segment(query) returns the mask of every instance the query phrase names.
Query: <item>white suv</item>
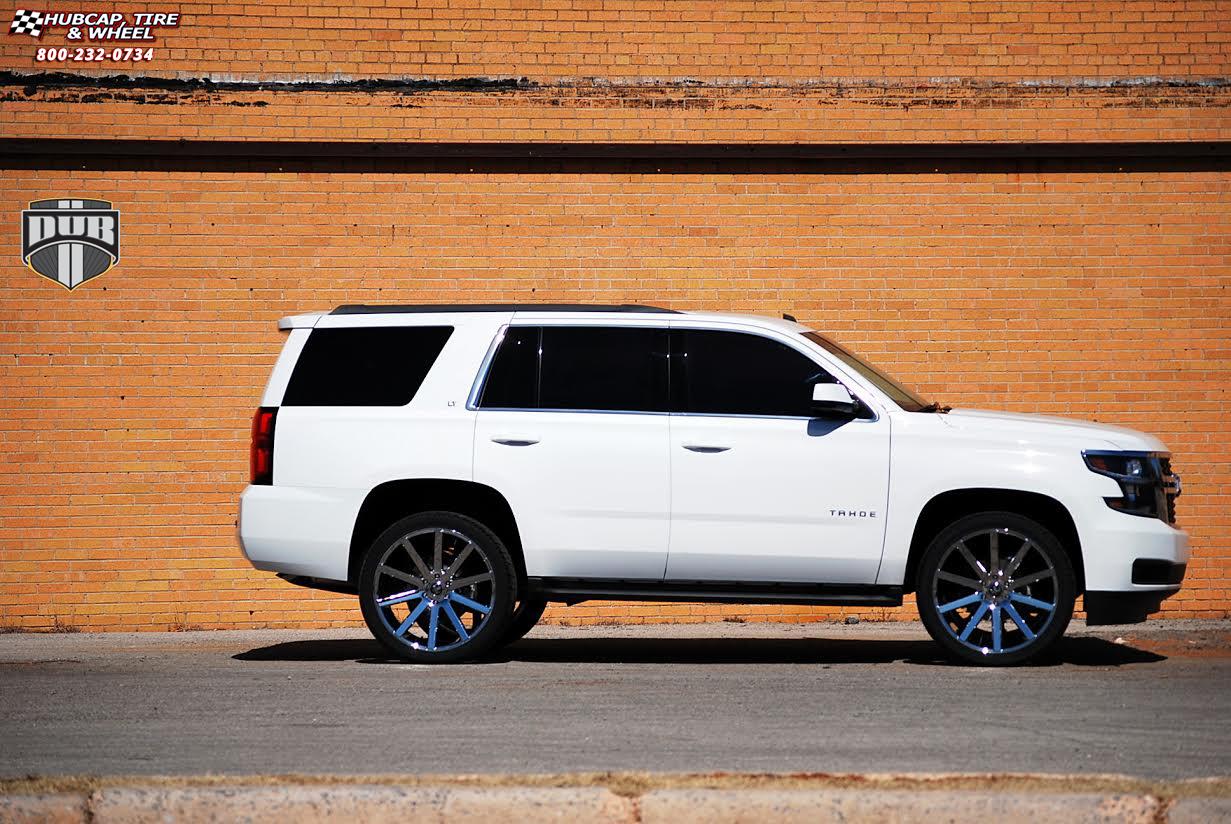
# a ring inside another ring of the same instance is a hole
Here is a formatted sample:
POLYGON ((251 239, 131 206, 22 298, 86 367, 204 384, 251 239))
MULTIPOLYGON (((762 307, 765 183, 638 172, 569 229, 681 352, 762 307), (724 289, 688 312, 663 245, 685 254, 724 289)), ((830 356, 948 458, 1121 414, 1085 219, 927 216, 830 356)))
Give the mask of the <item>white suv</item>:
POLYGON ((248 561, 300 585, 356 593, 370 631, 397 656, 419 662, 453 662, 477 657, 528 632, 550 601, 572 604, 592 599, 894 606, 912 591, 928 632, 951 657, 980 664, 1019 663, 1047 648, 1064 632, 1080 593, 1091 622, 1140 621, 1180 587, 1188 556, 1187 535, 1173 526, 1180 487, 1165 446, 1152 436, 1117 427, 1040 416, 951 409, 926 401, 826 336, 786 319, 685 312, 638 306, 457 305, 451 306, 356 306, 286 318, 279 325, 290 333, 254 419, 250 482, 241 499, 240 538, 248 561))

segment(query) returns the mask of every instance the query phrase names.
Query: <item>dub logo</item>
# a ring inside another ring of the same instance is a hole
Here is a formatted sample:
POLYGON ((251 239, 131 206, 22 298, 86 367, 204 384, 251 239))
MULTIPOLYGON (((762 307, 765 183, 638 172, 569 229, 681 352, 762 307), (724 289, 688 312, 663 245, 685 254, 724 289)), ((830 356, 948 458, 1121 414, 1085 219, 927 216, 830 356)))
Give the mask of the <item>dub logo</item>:
POLYGON ((119 260, 119 211, 112 209, 109 201, 80 199, 51 199, 31 202, 29 209, 23 210, 22 237, 22 259, 33 271, 71 290, 85 282, 108 271, 119 260))

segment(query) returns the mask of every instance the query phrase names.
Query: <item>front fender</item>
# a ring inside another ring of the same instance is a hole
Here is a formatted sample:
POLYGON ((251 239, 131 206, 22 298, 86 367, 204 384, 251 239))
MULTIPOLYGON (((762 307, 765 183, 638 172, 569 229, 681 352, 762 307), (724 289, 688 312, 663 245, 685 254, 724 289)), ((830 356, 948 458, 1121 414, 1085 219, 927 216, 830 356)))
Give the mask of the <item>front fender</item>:
POLYGON ((900 438, 895 435, 884 551, 876 583, 880 585, 904 585, 912 539, 919 520, 927 504, 942 494, 962 490, 1006 491, 1046 496, 1061 505, 1072 519, 1085 557, 1088 543, 1083 537, 1107 508, 1102 498, 1118 494, 1118 486, 1109 478, 1088 471, 1081 456, 1081 445, 1068 443, 1042 448, 1037 444, 969 443, 955 445, 951 437, 900 438))

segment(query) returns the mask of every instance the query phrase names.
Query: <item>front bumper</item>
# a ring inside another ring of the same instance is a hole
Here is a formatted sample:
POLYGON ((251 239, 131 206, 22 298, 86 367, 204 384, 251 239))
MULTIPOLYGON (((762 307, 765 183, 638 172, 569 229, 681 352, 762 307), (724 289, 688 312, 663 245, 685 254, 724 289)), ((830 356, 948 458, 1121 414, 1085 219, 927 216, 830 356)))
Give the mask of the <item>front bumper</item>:
POLYGON ((1141 517, 1117 512, 1105 506, 1088 513, 1078 524, 1085 574, 1085 590, 1097 592, 1139 592, 1175 590, 1180 582, 1169 577, 1179 565, 1186 565, 1189 559, 1189 541, 1186 533, 1158 519, 1141 517))
POLYGON ((1190 555, 1188 534, 1158 519, 1135 516, 1104 508, 1098 510, 1081 526, 1080 535, 1085 571, 1084 603, 1088 623, 1094 625, 1139 622, 1160 609, 1161 603, 1179 591, 1190 555))

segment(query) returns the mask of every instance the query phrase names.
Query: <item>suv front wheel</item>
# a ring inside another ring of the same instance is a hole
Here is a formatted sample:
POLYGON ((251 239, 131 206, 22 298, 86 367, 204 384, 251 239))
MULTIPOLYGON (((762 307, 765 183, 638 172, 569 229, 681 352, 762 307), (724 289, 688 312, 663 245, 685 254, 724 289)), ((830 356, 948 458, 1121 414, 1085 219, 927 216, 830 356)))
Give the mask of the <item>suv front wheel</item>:
POLYGON ((931 636, 953 658, 968 663, 989 666, 1019 664, 1044 651, 1060 638, 1071 619, 1076 593, 1076 580, 1071 561, 1063 546, 1051 532, 1030 518, 1007 512, 987 512, 963 517, 938 534, 925 550, 919 569, 916 594, 921 619, 931 636))
POLYGON ((418 663, 455 663, 480 657, 505 640, 516 595, 516 579, 511 558, 502 541, 484 525, 470 517, 450 512, 425 512, 399 520, 376 539, 364 559, 359 576, 360 605, 366 622, 373 635, 398 658, 418 663))

